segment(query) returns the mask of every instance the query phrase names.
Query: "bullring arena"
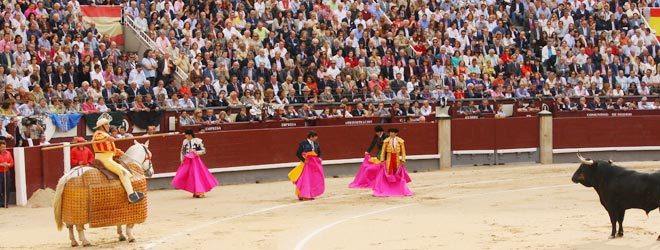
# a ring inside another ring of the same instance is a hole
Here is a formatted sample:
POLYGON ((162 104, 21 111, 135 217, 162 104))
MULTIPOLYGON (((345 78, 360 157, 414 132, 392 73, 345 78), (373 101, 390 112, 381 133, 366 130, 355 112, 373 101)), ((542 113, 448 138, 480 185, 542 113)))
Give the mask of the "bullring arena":
MULTIPOLYGON (((208 194, 206 199, 190 199, 189 194, 179 191, 153 191, 149 193, 149 217, 147 222, 135 227, 136 243, 117 242, 114 228, 90 229, 87 234, 97 248, 124 249, 633 249, 658 249, 655 239, 659 231, 660 217, 655 210, 648 217, 640 210, 629 212, 626 218, 626 234, 622 239, 607 240, 609 225, 606 213, 597 201, 596 192, 569 181, 578 164, 555 164, 551 165, 521 165, 492 168, 461 168, 453 170, 411 174, 414 196, 409 198, 373 198, 369 190, 354 190, 346 188, 351 178, 327 178, 327 194, 312 202, 298 202, 291 194, 291 185, 287 182, 221 186, 208 194)), ((2 249, 68 249, 67 233, 56 231, 52 222, 52 208, 9 208, 0 217, 0 228, 2 232, 2 249)), ((621 165, 643 171, 659 170, 658 162, 626 162, 621 165)))

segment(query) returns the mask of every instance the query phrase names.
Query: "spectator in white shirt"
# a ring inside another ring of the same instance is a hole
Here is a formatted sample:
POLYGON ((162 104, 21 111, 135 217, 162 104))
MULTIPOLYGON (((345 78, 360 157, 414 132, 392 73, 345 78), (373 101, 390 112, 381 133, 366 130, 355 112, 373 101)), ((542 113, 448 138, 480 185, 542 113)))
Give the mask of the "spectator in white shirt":
POLYGON ((162 94, 163 95, 167 98, 169 96, 167 90, 164 86, 164 82, 163 80, 159 80, 158 82, 158 86, 154 87, 153 90, 154 95, 158 97, 159 96, 162 94))
POLYGON ((643 110, 652 110, 658 108, 656 107, 655 107, 654 103, 648 101, 648 99, 645 95, 641 100, 638 105, 638 109, 643 110))
POLYGON ((105 80, 102 74, 101 66, 99 65, 94 65, 94 70, 90 72, 90 78, 92 81, 96 79, 101 85, 103 85, 105 84, 105 80))
POLYGON ((67 87, 67 90, 63 93, 65 101, 66 100, 72 100, 77 97, 77 93, 76 91, 73 83, 69 83, 67 87))
POLYGON ((35 108, 35 104, 33 100, 28 100, 28 102, 21 105, 18 108, 20 116, 27 117, 28 117, 33 115, 35 111, 34 106, 35 108))
POLYGON ((423 103, 422 108, 421 106, 420 111, 422 116, 426 116, 436 113, 433 110, 432 106, 430 105, 428 100, 425 100, 423 103))
POLYGON ((144 83, 147 79, 145 73, 144 69, 143 71, 143 66, 139 63, 138 62, 135 69, 131 70, 130 74, 129 72, 129 77, 128 82, 132 82, 134 81, 140 83, 144 83))

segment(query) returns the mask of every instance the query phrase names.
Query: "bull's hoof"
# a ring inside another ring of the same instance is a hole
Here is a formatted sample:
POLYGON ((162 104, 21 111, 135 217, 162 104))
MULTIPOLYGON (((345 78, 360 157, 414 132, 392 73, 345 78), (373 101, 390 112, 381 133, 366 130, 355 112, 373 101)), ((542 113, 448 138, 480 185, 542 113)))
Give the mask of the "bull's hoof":
POLYGON ((607 238, 609 239, 615 239, 615 235, 612 235, 607 238))
POLYGON ((618 233, 616 237, 618 238, 622 238, 623 237, 623 233, 618 233))
POLYGON ((90 247, 93 245, 90 243, 87 243, 83 244, 83 247, 90 247))
POLYGON ((660 236, 658 236, 657 241, 660 241, 660 236))
POLYGON ((119 241, 126 241, 126 237, 122 235, 120 236, 119 237, 119 241))
MULTIPOLYGON (((80 245, 76 242, 72 242, 71 245, 71 247, 77 247, 80 245)), ((660 241, 660 238, 659 239, 660 241)))
POLYGON ((129 239, 128 241, 129 243, 133 243, 137 241, 133 238, 134 239, 129 239))

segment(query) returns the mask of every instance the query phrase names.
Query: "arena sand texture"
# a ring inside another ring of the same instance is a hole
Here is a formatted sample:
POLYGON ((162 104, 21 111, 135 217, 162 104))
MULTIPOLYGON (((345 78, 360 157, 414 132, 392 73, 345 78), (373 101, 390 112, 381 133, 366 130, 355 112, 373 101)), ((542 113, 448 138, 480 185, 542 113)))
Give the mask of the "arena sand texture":
MULTIPOLYGON (((223 186, 215 189, 203 199, 194 199, 186 192, 173 190, 153 191, 149 193, 149 217, 146 223, 135 227, 136 243, 118 242, 114 228, 90 229, 86 235, 96 248, 109 249, 329 249, 633 249, 660 249, 660 242, 655 241, 660 231, 660 215, 656 209, 647 216, 642 210, 628 210, 624 223, 625 237, 609 240, 610 228, 608 215, 602 207, 594 190, 571 182, 570 178, 579 164, 556 164, 552 165, 539 165, 455 168, 450 170, 411 174, 413 181, 411 187, 416 196, 403 198, 373 198, 369 190, 348 189, 347 185, 353 178, 327 178, 325 195, 314 201, 300 202, 293 196, 293 185, 287 182, 223 186)), ((56 231, 51 208, 13 208, 0 210, 0 249, 69 249, 68 231, 56 231)), ((624 162, 619 165, 643 171, 660 170, 659 162, 624 162)))

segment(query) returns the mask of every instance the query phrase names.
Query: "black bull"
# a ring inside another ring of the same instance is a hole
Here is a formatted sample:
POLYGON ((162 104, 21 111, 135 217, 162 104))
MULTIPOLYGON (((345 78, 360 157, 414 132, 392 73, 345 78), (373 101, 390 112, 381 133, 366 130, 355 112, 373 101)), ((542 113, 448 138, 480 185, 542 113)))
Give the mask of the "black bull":
POLYGON ((642 173, 617 166, 607 161, 597 161, 585 159, 578 155, 582 163, 572 177, 573 183, 579 183, 587 187, 593 187, 599 195, 600 201, 609 214, 612 227, 611 237, 623 237, 623 223, 626 209, 643 209, 647 214, 660 206, 660 172, 648 173, 642 173), (618 234, 616 231, 616 225, 617 221, 619 225, 618 234))

